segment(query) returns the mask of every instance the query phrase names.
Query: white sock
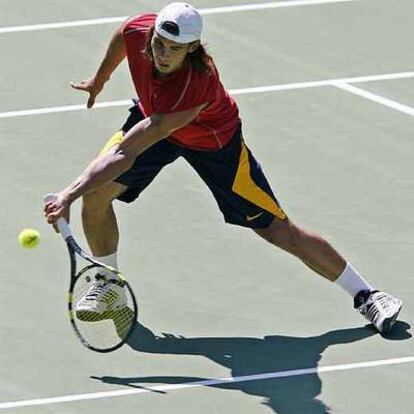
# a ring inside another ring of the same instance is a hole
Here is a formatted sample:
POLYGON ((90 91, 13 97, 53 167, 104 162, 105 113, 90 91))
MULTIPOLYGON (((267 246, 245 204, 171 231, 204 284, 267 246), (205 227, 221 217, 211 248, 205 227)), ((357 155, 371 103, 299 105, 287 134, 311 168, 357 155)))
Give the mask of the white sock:
POLYGON ((353 267, 348 261, 345 268, 345 269, 335 282, 351 295, 353 297, 355 297, 357 293, 362 290, 366 290, 371 291, 375 289, 363 279, 360 275, 353 267))
MULTIPOLYGON (((117 270, 118 270, 117 256, 117 252, 115 252, 111 254, 106 256, 94 256, 93 258, 99 262, 100 262, 117 270)), ((109 270, 105 269, 100 269, 99 272, 108 277, 114 276, 114 273, 109 270)))

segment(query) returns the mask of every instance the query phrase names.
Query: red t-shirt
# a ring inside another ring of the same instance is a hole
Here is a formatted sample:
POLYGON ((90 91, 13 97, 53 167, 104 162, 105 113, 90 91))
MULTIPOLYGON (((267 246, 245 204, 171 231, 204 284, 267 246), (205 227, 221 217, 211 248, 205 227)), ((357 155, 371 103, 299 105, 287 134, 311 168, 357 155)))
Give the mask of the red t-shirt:
POLYGON ((162 114, 185 111, 207 102, 209 103, 192 122, 184 127, 173 132, 169 139, 178 144, 196 150, 214 151, 222 148, 230 141, 240 122, 237 105, 222 85, 215 66, 210 74, 204 74, 186 64, 176 72, 164 77, 153 78, 153 63, 145 56, 144 48, 148 31, 155 24, 156 14, 142 14, 130 19, 124 24, 123 33, 129 67, 134 85, 140 101, 139 105, 142 111, 147 117, 155 113, 162 114))

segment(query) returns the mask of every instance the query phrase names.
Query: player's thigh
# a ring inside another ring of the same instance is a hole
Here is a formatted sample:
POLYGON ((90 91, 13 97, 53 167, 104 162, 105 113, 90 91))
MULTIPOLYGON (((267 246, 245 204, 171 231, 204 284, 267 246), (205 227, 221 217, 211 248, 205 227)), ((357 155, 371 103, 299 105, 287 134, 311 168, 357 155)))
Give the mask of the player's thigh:
POLYGON ((123 139, 124 134, 129 131, 132 127, 145 118, 145 115, 141 111, 138 105, 134 101, 135 105, 129 108, 129 114, 126 120, 122 126, 106 143, 100 151, 100 156, 106 153, 112 148, 116 145, 120 144, 123 139))
POLYGON ((250 228, 267 228, 275 217, 283 221, 287 216, 279 205, 266 178, 261 166, 243 141, 240 128, 226 147, 219 151, 210 153, 191 151, 184 155, 187 160, 194 168, 212 192, 227 223, 235 224, 250 228))
MULTIPOLYGON (((130 203, 137 199, 141 193, 155 178, 162 169, 167 165, 173 162, 179 155, 179 148, 165 139, 153 145, 138 156, 131 167, 114 180, 114 183, 110 185, 107 190, 103 190, 99 194, 106 200, 111 200, 116 198, 123 202, 130 203), (114 198, 112 194, 117 194, 114 198)), ((110 138, 101 151, 103 155, 116 145, 122 142, 124 136, 132 127, 145 118, 138 105, 136 105, 129 109, 130 114, 121 129, 110 138)))
POLYGON ((259 228, 253 229, 256 233, 264 239, 273 244, 286 250, 290 250, 295 248, 299 243, 300 238, 301 234, 301 230, 288 218, 283 220, 275 216, 274 218, 268 227, 264 228, 259 228))
POLYGON ((122 195, 127 189, 127 186, 124 185, 117 182, 113 181, 83 196, 83 206, 87 208, 95 210, 104 209, 115 199, 122 195))

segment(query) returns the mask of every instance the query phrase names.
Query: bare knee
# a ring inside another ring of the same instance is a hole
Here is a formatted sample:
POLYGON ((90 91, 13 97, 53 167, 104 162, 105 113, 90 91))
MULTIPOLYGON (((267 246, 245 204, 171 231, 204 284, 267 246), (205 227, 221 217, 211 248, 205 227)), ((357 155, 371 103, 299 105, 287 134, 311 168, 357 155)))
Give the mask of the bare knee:
POLYGON ((117 183, 110 183, 110 184, 99 189, 83 195, 82 202, 82 210, 84 214, 98 214, 106 211, 111 205, 113 200, 125 190, 125 187, 117 183))
POLYGON ((102 211, 104 211, 108 208, 112 201, 105 197, 98 191, 94 191, 83 196, 82 201, 82 212, 92 214, 97 214, 102 211))
POLYGON ((253 229, 257 234, 272 244, 292 254, 297 255, 300 250, 301 243, 302 237, 302 233, 301 229, 294 224, 288 219, 282 220, 275 218, 268 228, 262 229, 253 229))

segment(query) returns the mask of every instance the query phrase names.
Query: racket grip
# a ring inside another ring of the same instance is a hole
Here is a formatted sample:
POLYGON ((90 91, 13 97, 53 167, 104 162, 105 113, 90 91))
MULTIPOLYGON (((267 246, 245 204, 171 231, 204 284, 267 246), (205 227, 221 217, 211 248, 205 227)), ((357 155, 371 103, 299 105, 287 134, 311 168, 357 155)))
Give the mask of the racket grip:
MULTIPOLYGON (((72 233, 67 222, 64 218, 61 218, 57 220, 56 225, 63 239, 65 240, 69 237, 72 236, 72 233)), ((54 201, 57 197, 53 194, 49 193, 43 197, 43 202, 46 203, 52 201, 54 201)))

